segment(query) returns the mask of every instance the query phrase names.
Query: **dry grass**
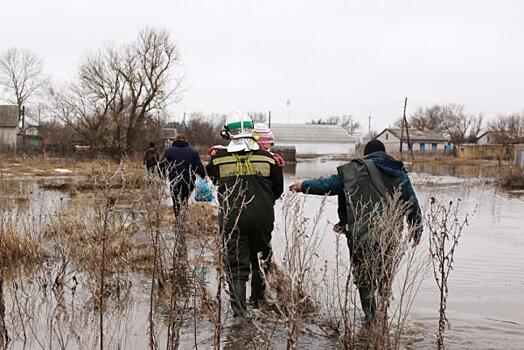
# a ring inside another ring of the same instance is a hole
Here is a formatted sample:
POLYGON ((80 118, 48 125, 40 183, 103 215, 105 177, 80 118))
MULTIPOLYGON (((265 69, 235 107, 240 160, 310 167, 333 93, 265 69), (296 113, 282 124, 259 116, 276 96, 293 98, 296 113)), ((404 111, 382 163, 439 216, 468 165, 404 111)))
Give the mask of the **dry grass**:
POLYGON ((2 256, 1 266, 10 269, 23 264, 32 264, 41 262, 49 256, 48 252, 42 245, 40 241, 33 237, 22 232, 12 224, 8 224, 3 230, 0 245, 0 256, 2 256))
POLYGON ((520 168, 511 168, 506 171, 500 172, 496 180, 496 184, 500 187, 504 189, 511 190, 519 190, 524 189, 524 169, 520 168))
POLYGON ((124 165, 124 170, 128 184, 132 185, 134 181, 138 180, 137 175, 143 176, 145 171, 140 160, 134 159, 125 159, 120 162, 104 158, 98 158, 81 160, 77 159, 63 158, 31 157, 22 156, 18 157, 0 159, 0 172, 6 176, 15 177, 25 176, 32 177, 97 177, 103 172, 115 172, 120 166, 124 165), (65 169, 65 172, 59 169, 65 169))

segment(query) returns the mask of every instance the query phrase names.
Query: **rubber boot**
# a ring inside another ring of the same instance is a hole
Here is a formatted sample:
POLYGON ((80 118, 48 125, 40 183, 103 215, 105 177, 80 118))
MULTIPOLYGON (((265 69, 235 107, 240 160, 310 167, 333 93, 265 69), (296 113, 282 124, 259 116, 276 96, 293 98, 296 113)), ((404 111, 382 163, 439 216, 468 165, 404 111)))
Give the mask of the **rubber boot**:
POLYGON ((376 303, 375 298, 373 293, 367 285, 363 285, 358 288, 362 307, 365 317, 363 326, 367 327, 371 326, 371 325, 374 320, 376 309, 376 303))
POLYGON ((230 290, 230 297, 231 307, 235 318, 236 317, 240 316, 245 317, 246 311, 246 282, 242 281, 234 281, 229 284, 230 290))
POLYGON ((264 301, 265 297, 265 290, 266 286, 264 281, 261 275, 260 271, 253 271, 251 278, 251 302, 254 309, 258 309, 264 301))

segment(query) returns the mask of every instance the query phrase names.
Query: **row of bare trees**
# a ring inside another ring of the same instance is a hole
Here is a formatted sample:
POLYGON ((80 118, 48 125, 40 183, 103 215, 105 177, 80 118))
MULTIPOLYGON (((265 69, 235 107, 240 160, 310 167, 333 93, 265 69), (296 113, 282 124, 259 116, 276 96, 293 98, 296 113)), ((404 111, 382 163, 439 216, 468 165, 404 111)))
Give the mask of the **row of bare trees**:
POLYGON ((515 113, 506 115, 502 115, 493 120, 488 123, 488 129, 493 131, 495 139, 497 143, 505 143, 524 142, 524 112, 522 113, 515 113))
POLYGON ((29 51, 12 48, 0 55, 0 85, 3 89, 2 100, 20 106, 37 103, 40 97, 47 114, 75 133, 77 138, 88 144, 93 148, 110 146, 127 154, 143 147, 144 137, 148 130, 159 130, 166 118, 166 107, 180 98, 183 75, 179 67, 180 57, 176 46, 166 30, 147 28, 139 32, 137 39, 124 45, 108 45, 84 57, 78 68, 74 79, 66 84, 51 86, 43 73, 42 60, 29 51))
POLYGON ((414 114, 409 117, 409 126, 419 130, 428 130, 444 134, 450 137, 454 143, 475 142, 481 134, 484 128, 484 118, 482 114, 476 115, 470 115, 465 112, 464 105, 450 104, 441 105, 437 104, 429 107, 419 107, 414 114))
POLYGON ((361 124, 351 115, 344 115, 340 116, 332 116, 324 118, 312 119, 309 124, 324 125, 339 125, 343 127, 349 134, 353 135, 361 129, 361 124))
MULTIPOLYGON (((485 120, 482 114, 477 115, 467 114, 463 105, 451 104, 438 104, 428 107, 419 107, 414 114, 409 117, 409 126, 416 129, 434 131, 449 136, 454 143, 475 143, 484 131, 490 131, 494 132, 494 143, 505 143, 518 142, 524 140, 524 113, 502 114, 489 121, 485 120)), ((396 124, 400 127, 400 119, 396 124)))

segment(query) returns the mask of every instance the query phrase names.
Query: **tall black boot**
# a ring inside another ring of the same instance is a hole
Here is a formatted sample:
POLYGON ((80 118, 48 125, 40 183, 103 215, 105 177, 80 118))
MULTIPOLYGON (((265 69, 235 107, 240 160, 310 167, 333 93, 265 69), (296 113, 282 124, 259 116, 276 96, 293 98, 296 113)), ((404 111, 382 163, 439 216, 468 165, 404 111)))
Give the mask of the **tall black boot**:
POLYGON ((245 316, 246 310, 246 282, 237 280, 229 283, 230 295, 231 308, 235 317, 240 316, 245 316))
POLYGON ((358 287, 362 307, 365 317, 364 322, 364 326, 370 326, 374 320, 375 316, 376 308, 376 303, 374 294, 372 290, 367 285, 363 285, 358 287))
POLYGON ((251 301, 253 305, 253 308, 257 309, 264 302, 265 296, 265 291, 266 287, 265 282, 263 279, 260 271, 253 271, 251 278, 251 301))

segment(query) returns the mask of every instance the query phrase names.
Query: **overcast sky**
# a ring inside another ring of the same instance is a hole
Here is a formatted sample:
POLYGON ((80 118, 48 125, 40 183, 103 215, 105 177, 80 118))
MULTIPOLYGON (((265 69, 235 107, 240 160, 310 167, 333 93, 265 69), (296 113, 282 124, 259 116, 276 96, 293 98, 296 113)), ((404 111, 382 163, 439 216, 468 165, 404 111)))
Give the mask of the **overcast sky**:
POLYGON ((120 43, 133 40, 144 26, 156 26, 168 29, 179 48, 183 66, 187 74, 186 91, 181 102, 172 108, 175 115, 195 111, 225 113, 237 111, 272 111, 275 121, 287 122, 287 97, 291 102, 289 109, 291 122, 305 122, 320 116, 352 114, 367 128, 368 114, 372 116, 372 130, 384 128, 400 115, 404 96, 408 96, 408 114, 420 106, 438 103, 464 103, 468 113, 484 113, 488 119, 501 113, 519 112, 524 109, 524 1, 488 0, 432 1, 368 1, 240 0, 236 1, 158 0, 32 0, 4 0, 0 12, 0 50, 13 46, 30 49, 43 58, 46 71, 57 81, 71 78, 83 54, 109 42, 120 43))

